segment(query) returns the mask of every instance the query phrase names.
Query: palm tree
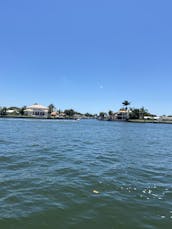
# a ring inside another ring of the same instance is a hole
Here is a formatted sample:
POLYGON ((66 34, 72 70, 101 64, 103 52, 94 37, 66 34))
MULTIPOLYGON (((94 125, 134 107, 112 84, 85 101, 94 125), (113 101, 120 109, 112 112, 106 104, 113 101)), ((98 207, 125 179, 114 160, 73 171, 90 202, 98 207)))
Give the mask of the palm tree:
POLYGON ((112 119, 113 111, 109 110, 108 114, 109 116, 110 121, 112 119))
POLYGON ((128 106, 130 105, 130 102, 126 100, 123 101, 125 102, 121 103, 124 105, 126 110, 128 110, 128 106))
POLYGON ((24 110, 26 110, 26 106, 24 106, 20 109, 19 110, 20 115, 24 115, 24 110))
POLYGON ((108 113, 110 117, 112 114, 113 116, 113 113, 110 109, 108 113))
POLYGON ((139 116, 140 119, 144 119, 144 116, 151 116, 153 115, 149 113, 148 110, 143 107, 141 107, 139 111, 140 116, 139 114, 140 118, 139 116))
POLYGON ((7 107, 4 107, 2 108, 0 113, 2 114, 0 115, 7 115, 7 107))
POLYGON ((131 108, 130 110, 131 112, 129 116, 130 119, 139 119, 140 115, 140 109, 136 108, 131 108))
POLYGON ((48 113, 50 117, 51 115, 51 114, 53 111, 55 107, 53 104, 50 104, 48 107, 48 113))

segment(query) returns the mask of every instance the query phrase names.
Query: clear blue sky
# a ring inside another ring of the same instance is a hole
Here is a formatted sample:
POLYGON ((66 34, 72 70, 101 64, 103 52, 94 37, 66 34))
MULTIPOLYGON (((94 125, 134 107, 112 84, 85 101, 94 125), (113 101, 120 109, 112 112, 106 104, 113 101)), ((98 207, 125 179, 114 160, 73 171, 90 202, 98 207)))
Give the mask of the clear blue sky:
POLYGON ((56 0, 5 0, 0 2, 0 106, 23 105, 29 105, 36 102, 46 105, 53 103, 60 109, 73 108, 79 111, 97 113, 101 111, 116 110, 121 107, 121 102, 126 99, 132 102, 132 107, 139 107, 144 106, 154 113, 159 114, 172 114, 172 0, 104 0, 67 0, 60 1, 56 0))

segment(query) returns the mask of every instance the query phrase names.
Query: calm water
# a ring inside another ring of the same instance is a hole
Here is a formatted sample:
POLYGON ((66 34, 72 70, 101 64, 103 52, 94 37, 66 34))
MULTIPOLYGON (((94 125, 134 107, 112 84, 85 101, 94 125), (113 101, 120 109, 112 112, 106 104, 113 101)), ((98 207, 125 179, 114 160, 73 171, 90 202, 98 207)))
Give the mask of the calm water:
POLYGON ((145 228, 149 229, 160 228, 172 228, 172 125, 154 124, 138 124, 111 122, 104 122, 92 120, 82 121, 16 120, 0 119, 0 228, 21 229, 29 228, 42 229, 46 228, 83 229, 98 229, 145 228))

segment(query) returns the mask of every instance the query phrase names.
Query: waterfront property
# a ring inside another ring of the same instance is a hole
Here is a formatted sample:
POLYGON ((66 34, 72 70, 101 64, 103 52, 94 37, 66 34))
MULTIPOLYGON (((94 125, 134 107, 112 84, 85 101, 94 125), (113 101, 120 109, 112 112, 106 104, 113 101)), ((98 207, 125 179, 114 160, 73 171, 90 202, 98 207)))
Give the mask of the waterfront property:
POLYGON ((120 109, 115 115, 116 119, 119 120, 128 120, 129 118, 129 110, 127 109, 120 109))
POLYGON ((16 109, 7 109, 6 112, 7 115, 18 115, 19 113, 20 112, 16 109))
POLYGON ((166 116, 164 115, 160 117, 160 120, 164 121, 168 121, 172 122, 172 116, 166 116))
POLYGON ((51 113, 51 118, 60 119, 65 119, 66 116, 64 112, 54 111, 51 113))
POLYGON ((107 117, 108 120, 114 121, 119 120, 124 120, 122 121, 126 120, 125 121, 129 119, 129 115, 131 111, 127 109, 128 110, 124 109, 121 109, 117 112, 113 113, 109 115, 109 118, 107 117))
POLYGON ((24 113, 25 115, 39 118, 47 118, 48 116, 48 107, 43 106, 43 105, 38 104, 34 104, 32 105, 27 107, 24 111, 24 113))

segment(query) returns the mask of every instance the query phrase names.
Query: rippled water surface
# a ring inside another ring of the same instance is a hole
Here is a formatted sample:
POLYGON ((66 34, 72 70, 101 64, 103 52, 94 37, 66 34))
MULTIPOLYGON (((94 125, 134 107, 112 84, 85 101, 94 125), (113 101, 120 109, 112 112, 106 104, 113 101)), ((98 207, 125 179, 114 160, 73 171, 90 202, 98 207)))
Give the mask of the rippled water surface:
POLYGON ((104 122, 93 120, 83 121, 28 120, 0 119, 0 228, 5 229, 45 228, 98 229, 145 228, 149 229, 164 228, 172 228, 172 125, 160 124, 141 124, 113 122, 104 122))

